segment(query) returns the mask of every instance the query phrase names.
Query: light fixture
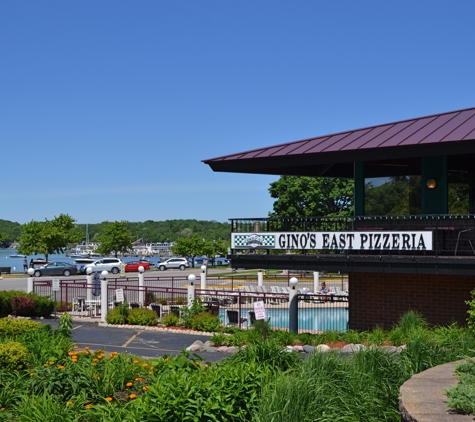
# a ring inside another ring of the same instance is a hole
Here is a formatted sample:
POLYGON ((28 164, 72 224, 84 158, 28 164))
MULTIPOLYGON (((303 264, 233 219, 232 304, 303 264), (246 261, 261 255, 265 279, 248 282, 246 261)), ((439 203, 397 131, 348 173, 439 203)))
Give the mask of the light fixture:
POLYGON ((437 185, 437 183, 436 179, 431 178, 427 180, 427 187, 430 189, 434 189, 437 185))
POLYGON ((289 283, 292 289, 295 290, 295 288, 298 283, 298 279, 294 277, 292 277, 291 279, 290 277, 289 283))
POLYGON ((31 278, 34 274, 35 270, 33 268, 29 268, 27 271, 28 274, 31 278))
POLYGON ((138 269, 139 273, 143 274, 145 270, 145 269, 142 265, 138 267, 138 269))
POLYGON ((108 271, 104 270, 101 272, 101 274, 103 278, 103 280, 106 280, 107 274, 108 276, 108 271))
POLYGON ((196 276, 194 274, 190 274, 188 277, 188 282, 189 282, 191 286, 193 286, 196 279, 196 276))
POLYGON ((202 272, 205 273, 206 271, 206 267, 207 266, 203 265, 200 267, 202 272))

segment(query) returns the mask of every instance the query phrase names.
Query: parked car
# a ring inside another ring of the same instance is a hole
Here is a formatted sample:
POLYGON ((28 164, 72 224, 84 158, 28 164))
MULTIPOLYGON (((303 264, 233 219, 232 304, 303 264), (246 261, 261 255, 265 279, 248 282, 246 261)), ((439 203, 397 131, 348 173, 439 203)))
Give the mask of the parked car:
POLYGON ((128 261, 125 266, 125 272, 137 272, 139 271, 139 267, 142 266, 146 271, 150 270, 150 266, 148 262, 140 260, 134 260, 132 261, 128 261))
POLYGON ((173 268, 182 270, 182 271, 189 267, 189 263, 187 259, 185 258, 170 258, 165 261, 158 264, 159 271, 163 271, 167 269, 171 269, 173 268))
POLYGON ((83 265, 79 268, 79 272, 86 274, 87 272, 87 268, 92 268, 92 272, 101 272, 105 270, 113 273, 114 274, 118 274, 123 263, 120 259, 116 258, 102 258, 91 263, 83 265))
POLYGON ((77 267, 68 263, 62 262, 50 262, 50 263, 43 265, 39 267, 35 268, 34 275, 35 277, 48 276, 64 276, 77 275, 78 271, 77 267))

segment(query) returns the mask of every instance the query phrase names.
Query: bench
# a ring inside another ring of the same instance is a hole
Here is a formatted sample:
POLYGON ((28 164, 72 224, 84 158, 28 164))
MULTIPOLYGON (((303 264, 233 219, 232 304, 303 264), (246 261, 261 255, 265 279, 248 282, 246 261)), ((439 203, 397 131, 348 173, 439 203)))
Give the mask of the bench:
POLYGON ((11 267, 0 267, 0 276, 3 273, 7 274, 11 274, 11 267))

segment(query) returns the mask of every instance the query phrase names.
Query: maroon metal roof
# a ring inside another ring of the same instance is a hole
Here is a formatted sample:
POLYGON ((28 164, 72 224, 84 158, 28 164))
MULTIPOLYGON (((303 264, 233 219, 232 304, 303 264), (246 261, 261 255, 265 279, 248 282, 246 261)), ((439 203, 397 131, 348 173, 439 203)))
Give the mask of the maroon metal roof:
POLYGON ((362 161, 400 158, 430 155, 445 155, 475 152, 475 131, 475 108, 471 108, 439 114, 327 135, 233 154, 205 160, 202 161, 216 171, 226 171, 271 174, 306 174, 311 170, 303 168, 307 165, 317 166, 314 174, 322 171, 321 165, 362 161))

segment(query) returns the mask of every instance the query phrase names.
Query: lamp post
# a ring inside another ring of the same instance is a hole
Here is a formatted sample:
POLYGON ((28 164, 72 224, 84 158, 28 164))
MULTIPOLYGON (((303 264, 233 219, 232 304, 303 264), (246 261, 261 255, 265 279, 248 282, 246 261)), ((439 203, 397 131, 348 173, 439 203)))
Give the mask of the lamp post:
POLYGON ((142 265, 138 267, 139 274, 138 279, 139 277, 139 301, 142 307, 143 306, 144 306, 144 281, 144 275, 145 269, 142 265))
POLYGON ((204 265, 202 265, 201 267, 200 282, 201 280, 200 286, 201 290, 206 289, 206 285, 207 281, 206 272, 207 267, 204 265))
POLYGON ((91 267, 87 267, 86 270, 86 283, 87 287, 86 298, 88 301, 92 300, 93 279, 92 272, 93 274, 93 271, 91 267))
POLYGON ((32 293, 34 289, 34 280, 33 276, 34 274, 34 270, 33 268, 29 268, 27 271, 27 272, 29 276, 27 282, 27 293, 32 293))
POLYGON ((107 283, 107 279, 108 271, 104 270, 101 274, 102 278, 101 283, 101 322, 105 323, 106 321, 107 312, 108 308, 108 296, 107 283))
POLYGON ((196 280, 196 276, 194 274, 190 274, 188 277, 188 308, 191 308, 195 299, 195 286, 194 284, 196 280))
POLYGON ((289 331, 298 334, 298 291, 296 287, 298 283, 298 278, 292 277, 289 281, 290 286, 291 286, 289 294, 289 331))

